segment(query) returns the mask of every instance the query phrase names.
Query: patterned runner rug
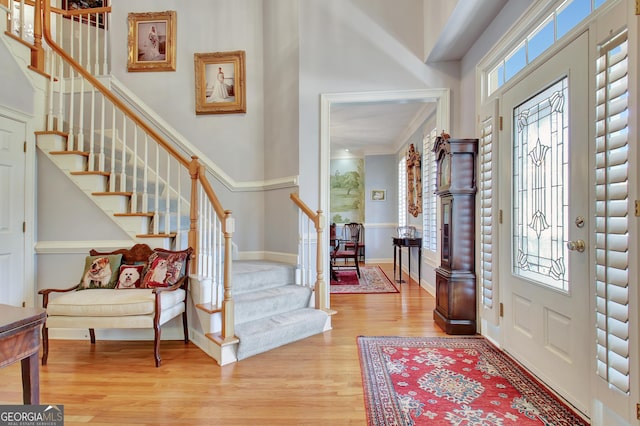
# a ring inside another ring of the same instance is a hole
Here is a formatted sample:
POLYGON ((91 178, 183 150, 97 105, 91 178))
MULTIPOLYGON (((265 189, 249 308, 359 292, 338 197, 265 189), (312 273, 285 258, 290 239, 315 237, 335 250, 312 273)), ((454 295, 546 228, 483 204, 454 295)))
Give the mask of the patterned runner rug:
POLYGON ((359 280, 355 269, 337 270, 338 281, 331 279, 330 286, 330 290, 331 294, 375 293, 398 293, 399 291, 379 266, 360 266, 361 275, 359 280))
POLYGON ((468 337, 458 338, 436 337, 415 338, 403 337, 367 337, 359 336, 358 344, 368 425, 497 425, 501 426, 518 425, 561 425, 572 426, 589 424, 571 409, 508 356, 482 337, 468 337))

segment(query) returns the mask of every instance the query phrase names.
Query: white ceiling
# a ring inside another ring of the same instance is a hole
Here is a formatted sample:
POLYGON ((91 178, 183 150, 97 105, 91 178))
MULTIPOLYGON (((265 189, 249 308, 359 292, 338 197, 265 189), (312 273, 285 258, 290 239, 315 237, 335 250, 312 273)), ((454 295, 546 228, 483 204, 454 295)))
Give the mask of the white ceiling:
MULTIPOLYGON (((406 139, 408 130, 416 131, 416 124, 421 124, 428 115, 428 107, 432 112, 434 104, 427 105, 422 102, 370 102, 370 103, 336 104, 331 106, 330 118, 331 130, 331 157, 396 153, 406 139), (347 154, 344 149, 350 149, 347 154)), ((450 61, 460 60, 504 6, 508 0, 458 0, 434 47, 428 56, 427 62, 450 61)))

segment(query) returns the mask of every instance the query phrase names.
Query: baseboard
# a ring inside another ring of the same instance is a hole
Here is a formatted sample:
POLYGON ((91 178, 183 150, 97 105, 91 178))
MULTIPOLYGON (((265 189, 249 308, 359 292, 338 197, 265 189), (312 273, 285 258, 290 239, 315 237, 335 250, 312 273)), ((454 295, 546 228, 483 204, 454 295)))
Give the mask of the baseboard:
POLYGON ((298 255, 291 253, 278 252, 264 251, 254 251, 252 252, 246 251, 242 252, 238 252, 237 260, 265 260, 285 263, 295 265, 298 261, 298 255))

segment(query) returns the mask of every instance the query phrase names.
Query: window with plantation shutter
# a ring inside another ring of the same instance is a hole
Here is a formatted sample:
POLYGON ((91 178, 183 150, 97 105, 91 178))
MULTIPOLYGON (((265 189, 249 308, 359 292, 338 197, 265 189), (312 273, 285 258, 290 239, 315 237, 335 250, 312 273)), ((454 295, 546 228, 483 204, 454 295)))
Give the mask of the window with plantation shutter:
POLYGON ((424 190, 423 197, 423 248, 435 254, 437 247, 437 227, 436 223, 437 201, 437 197, 435 193, 437 168, 435 157, 433 150, 434 143, 437 136, 437 130, 433 129, 429 134, 424 136, 423 141, 423 150, 424 156, 423 167, 423 186, 424 190))
POLYGON ((595 229, 596 235, 596 282, 597 374, 609 384, 624 393, 630 392, 629 369, 629 277, 628 261, 629 233, 628 229, 629 215, 628 182, 628 72, 627 35, 625 31, 600 48, 596 66, 596 151, 595 155, 596 189, 595 229))
POLYGON ((494 125, 494 115, 481 122, 481 134, 479 142, 479 180, 480 226, 480 273, 479 275, 482 292, 481 296, 482 304, 486 309, 493 309, 495 300, 494 276, 493 261, 494 247, 493 206, 494 202, 493 195, 493 147, 494 125))

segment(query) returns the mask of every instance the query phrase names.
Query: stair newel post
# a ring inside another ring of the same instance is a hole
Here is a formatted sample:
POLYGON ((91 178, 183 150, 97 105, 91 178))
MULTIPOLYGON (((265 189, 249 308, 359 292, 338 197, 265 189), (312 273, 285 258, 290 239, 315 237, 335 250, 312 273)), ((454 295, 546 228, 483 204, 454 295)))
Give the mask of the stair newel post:
POLYGON ((315 286, 315 303, 316 309, 325 309, 328 307, 327 300, 326 283, 324 277, 324 273, 323 269, 324 263, 324 255, 325 253, 323 241, 324 242, 323 234, 324 230, 324 216, 322 210, 318 210, 314 222, 317 234, 317 245, 316 266, 317 276, 315 286))
POLYGON ((224 237, 225 241, 224 248, 225 252, 224 257, 224 296, 222 304, 222 328, 221 333, 223 341, 234 338, 235 337, 234 310, 234 302, 232 296, 232 237, 235 230, 235 220, 232 218, 230 210, 225 210, 224 227, 224 237))
MULTIPOLYGON (((48 2, 50 0, 41 0, 39 1, 35 1, 34 18, 34 48, 31 52, 31 65, 39 71, 44 73, 45 69, 45 53, 42 44, 42 26, 43 22, 42 18, 44 9, 46 13, 47 9, 42 7, 42 2, 44 1, 48 2)), ((20 21, 21 27, 24 21, 22 16, 20 21)), ((23 6, 20 11, 24 10, 23 6)))
POLYGON ((191 263, 191 273, 196 273, 199 267, 198 263, 200 258, 200 249, 198 246, 198 236, 197 232, 198 226, 198 182, 199 174, 204 172, 204 167, 200 165, 197 156, 191 156, 192 159, 189 165, 189 172, 191 179, 190 202, 190 224, 188 236, 188 241, 189 247, 192 247, 194 251, 194 256, 191 263))

